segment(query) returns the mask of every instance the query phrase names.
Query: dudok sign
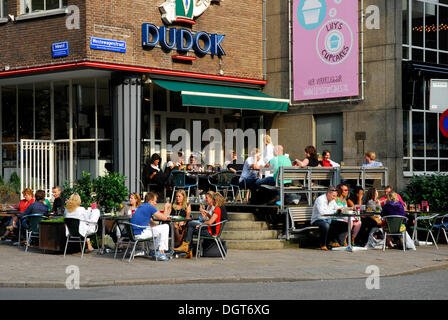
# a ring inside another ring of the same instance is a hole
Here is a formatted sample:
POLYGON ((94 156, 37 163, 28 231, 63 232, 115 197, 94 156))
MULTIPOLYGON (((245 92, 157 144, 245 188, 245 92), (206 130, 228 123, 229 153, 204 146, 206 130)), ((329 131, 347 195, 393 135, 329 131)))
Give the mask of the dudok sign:
MULTIPOLYGON (((144 23, 142 26, 142 46, 145 48, 152 48, 159 46, 166 51, 176 50, 184 53, 192 50, 199 55, 204 55, 208 54, 213 55, 222 56, 226 55, 221 45, 226 35, 218 34, 211 34, 204 31, 193 33, 189 30, 184 28, 168 28, 164 26, 158 27, 150 23, 144 23)), ((194 18, 199 17, 211 5, 211 0, 166 0, 159 8, 162 15, 162 20, 168 25, 175 23, 180 23, 195 24, 194 18)))

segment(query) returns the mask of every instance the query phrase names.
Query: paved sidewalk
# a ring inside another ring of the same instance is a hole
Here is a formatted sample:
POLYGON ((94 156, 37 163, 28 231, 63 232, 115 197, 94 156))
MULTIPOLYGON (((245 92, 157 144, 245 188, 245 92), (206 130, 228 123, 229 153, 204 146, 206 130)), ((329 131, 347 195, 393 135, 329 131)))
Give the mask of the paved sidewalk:
POLYGON ((434 246, 418 247, 416 251, 404 251, 388 249, 384 252, 376 250, 353 252, 330 251, 326 252, 313 249, 254 250, 230 250, 225 261, 220 258, 176 259, 167 262, 155 261, 145 257, 137 257, 130 263, 113 258, 113 254, 98 255, 94 253, 86 254, 81 261, 80 253, 71 255, 64 258, 62 254, 45 254, 37 249, 31 249, 26 253, 23 249, 0 243, 0 287, 64 287, 67 277, 66 268, 72 264, 80 267, 80 287, 188 283, 197 283, 203 281, 230 282, 247 281, 287 281, 340 279, 351 278, 366 278, 366 266, 373 265, 380 267, 380 276, 392 276, 434 269, 448 269, 448 245, 439 245, 439 251, 434 246), (211 269, 216 277, 211 277, 211 269))

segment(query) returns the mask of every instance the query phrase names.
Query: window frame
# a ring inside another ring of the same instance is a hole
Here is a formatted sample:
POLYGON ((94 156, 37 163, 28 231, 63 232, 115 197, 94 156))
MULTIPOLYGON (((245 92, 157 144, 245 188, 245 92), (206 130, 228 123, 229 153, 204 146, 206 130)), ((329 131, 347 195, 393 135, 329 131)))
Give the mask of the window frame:
POLYGON ((47 1, 49 0, 44 0, 44 10, 40 11, 34 11, 33 13, 32 4, 32 0, 20 0, 20 12, 16 19, 17 21, 42 17, 62 14, 66 14, 66 10, 67 6, 63 4, 64 0, 58 0, 59 2, 59 8, 53 9, 46 9, 47 1), (26 12, 26 7, 28 6, 29 8, 29 12, 26 12))
MULTIPOLYGON (((437 136, 437 157, 431 157, 427 156, 426 148, 427 140, 427 120, 427 114, 436 114, 439 120, 442 112, 429 111, 426 91, 428 78, 423 83, 424 89, 422 100, 422 109, 418 109, 417 106, 413 106, 408 110, 407 117, 403 122, 407 120, 408 124, 406 133, 407 137, 407 145, 409 149, 408 154, 403 153, 403 162, 409 161, 409 170, 403 170, 403 177, 411 177, 414 175, 420 175, 438 173, 446 171, 441 171, 441 161, 448 161, 448 157, 442 157, 440 151, 441 144, 440 137, 440 132, 437 136), (413 142, 413 117, 418 113, 423 113, 423 130, 424 152, 423 156, 414 156, 413 142), (427 161, 436 160, 438 163, 438 171, 427 171, 427 161), (414 161, 419 160, 424 161, 423 171, 414 171, 414 161)), ((423 50, 423 61, 426 62, 426 51, 437 52, 437 64, 440 64, 440 54, 448 54, 448 51, 440 49, 440 7, 448 8, 448 4, 442 3, 438 3, 428 0, 405 0, 408 8, 407 26, 408 34, 408 43, 402 43, 402 48, 408 51, 407 58, 401 60, 406 61, 413 61, 412 53, 414 49, 418 49, 423 50), (413 45, 412 32, 413 34, 413 2, 417 1, 423 3, 423 26, 426 27, 426 4, 434 4, 436 7, 437 33, 437 48, 426 48, 426 32, 423 33, 423 46, 413 45)), ((405 21, 402 16, 402 23, 405 23, 405 21)), ((403 152, 406 150, 403 144, 403 152)))

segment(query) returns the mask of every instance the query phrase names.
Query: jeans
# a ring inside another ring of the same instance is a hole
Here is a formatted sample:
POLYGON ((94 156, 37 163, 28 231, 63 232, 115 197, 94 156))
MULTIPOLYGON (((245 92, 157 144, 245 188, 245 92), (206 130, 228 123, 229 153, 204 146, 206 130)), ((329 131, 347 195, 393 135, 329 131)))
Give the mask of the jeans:
MULTIPOLYGON (((192 243, 193 235, 198 235, 199 233, 199 227, 197 228, 195 228, 201 224, 197 221, 192 221, 187 224, 187 231, 185 236, 184 241, 185 242, 189 243, 189 249, 190 251, 192 247, 192 243)), ((201 237, 204 236, 211 236, 211 235, 206 227, 203 227, 201 230, 201 237)))
POLYGON ((328 233, 330 228, 331 220, 332 219, 320 219, 315 221, 311 224, 311 225, 320 227, 319 228, 320 236, 319 238, 320 244, 321 247, 327 245, 328 233))
POLYGON ((260 186, 264 184, 264 185, 268 185, 275 186, 275 181, 273 177, 266 177, 268 178, 261 179, 256 182, 257 186, 260 186))

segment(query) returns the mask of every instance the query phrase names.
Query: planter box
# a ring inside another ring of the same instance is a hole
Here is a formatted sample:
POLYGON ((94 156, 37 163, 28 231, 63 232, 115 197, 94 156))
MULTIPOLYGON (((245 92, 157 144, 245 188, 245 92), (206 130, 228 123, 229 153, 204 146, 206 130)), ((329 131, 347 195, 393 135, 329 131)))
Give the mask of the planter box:
POLYGON ((39 248, 43 250, 48 250, 64 252, 66 240, 65 229, 65 222, 40 222, 39 227, 39 248))

